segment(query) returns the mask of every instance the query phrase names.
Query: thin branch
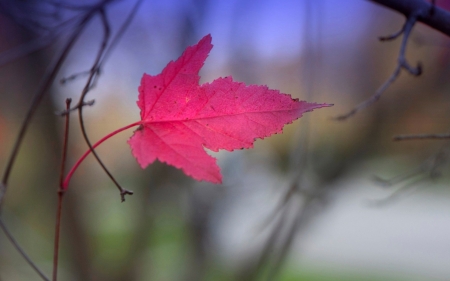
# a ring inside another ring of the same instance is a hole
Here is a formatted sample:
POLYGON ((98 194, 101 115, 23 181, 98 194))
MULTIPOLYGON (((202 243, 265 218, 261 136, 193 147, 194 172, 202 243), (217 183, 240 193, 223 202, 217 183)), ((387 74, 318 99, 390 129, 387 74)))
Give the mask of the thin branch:
POLYGON ((275 255, 272 267, 270 269, 265 280, 269 281, 274 280, 280 271, 288 254, 290 249, 292 249, 292 245, 295 241, 296 235, 300 229, 307 221, 308 216, 310 215, 309 212, 312 206, 312 202, 314 201, 314 197, 307 196, 305 197, 301 207, 297 211, 296 215, 287 232, 287 236, 282 243, 281 247, 276 255, 275 255))
POLYGON ((107 59, 119 42, 128 28, 134 18, 140 7, 143 2, 143 0, 137 0, 135 4, 128 15, 128 16, 117 32, 114 38, 113 38, 100 63, 100 65, 103 65, 106 59, 107 59))
MULTIPOLYGON (((129 26, 134 17, 143 1, 144 0, 137 0, 134 5, 123 24, 121 26, 119 30, 114 37, 108 47, 107 47, 105 37, 101 49, 99 53, 92 69, 91 70, 91 74, 80 98, 80 101, 78 106, 79 112, 80 124, 84 138, 90 149, 97 160, 105 172, 108 176, 113 182, 119 190, 121 197, 121 201, 124 202, 126 195, 131 195, 134 193, 132 191, 124 189, 117 181, 102 162, 94 150, 92 145, 89 140, 85 129, 84 122, 82 115, 82 111, 81 107, 86 103, 84 99, 88 91, 92 88, 95 83, 98 76, 99 76, 101 67, 109 56, 114 48, 118 43, 129 26)), ((105 29, 105 36, 107 31, 109 38, 109 24, 107 20, 106 16, 103 11, 101 15, 102 22, 105 29)))
MULTIPOLYGON (((55 62, 49 69, 40 87, 34 96, 30 106, 27 112, 24 120, 21 125, 15 142, 14 143, 12 151, 5 168, 0 187, 0 212, 2 207, 4 196, 7 190, 7 186, 10 175, 26 132, 37 109, 44 96, 48 91, 61 67, 78 38, 91 19, 97 11, 98 7, 96 6, 87 14, 82 19, 72 34, 57 60, 55 62)), ((112 0, 106 0, 101 3, 105 4, 112 0)))
MULTIPOLYGON (((411 33, 412 29, 418 18, 418 14, 412 14, 407 18, 403 27, 401 31, 403 34, 402 44, 401 45, 399 55, 397 61, 397 65, 394 71, 391 75, 375 93, 370 98, 359 104, 347 113, 334 118, 334 119, 339 121, 343 121, 350 117, 354 115, 361 110, 371 105, 380 99, 382 95, 386 90, 398 77, 402 69, 404 69, 414 76, 419 76, 422 72, 422 68, 420 62, 415 68, 410 66, 406 60, 405 55, 407 43, 411 33)), ((395 38, 400 35, 396 33, 393 35, 384 38, 395 38)))
POLYGON ((281 210, 280 209, 281 214, 279 219, 273 228, 273 231, 271 232, 269 237, 265 243, 263 248, 261 251, 253 268, 248 274, 244 276, 243 280, 256 280, 259 274, 265 265, 269 262, 271 257, 276 249, 275 248, 276 243, 280 236, 280 234, 285 227, 286 227, 287 213, 289 209, 285 204, 281 210))
MULTIPOLYGON (((100 70, 107 59, 119 42, 131 23, 133 19, 139 8, 143 2, 143 0, 137 0, 124 22, 119 29, 106 50, 101 60, 97 69, 98 72, 95 78, 100 75, 100 70)), ((85 71, 71 75, 67 77, 61 79, 60 83, 64 84, 71 81, 76 79, 80 76, 86 76, 90 74, 91 70, 85 71)))
MULTIPOLYGON (((73 81, 78 78, 81 77, 90 75, 92 71, 90 70, 86 71, 84 71, 77 73, 71 75, 67 77, 63 77, 60 81, 61 84, 65 84, 69 82, 73 81)), ((100 69, 97 69, 98 73, 100 69)))
POLYGON ((377 185, 381 187, 388 188, 392 187, 392 186, 408 180, 426 171, 424 165, 421 165, 405 174, 398 175, 394 177, 389 179, 385 179, 379 176, 374 176, 374 180, 377 185))
POLYGON ((0 67, 8 63, 31 54, 47 47, 54 43, 60 34, 68 33, 68 28, 72 26, 79 20, 79 16, 74 16, 66 20, 59 22, 57 26, 54 27, 55 32, 53 30, 46 35, 44 35, 30 41, 14 47, 13 49, 0 52, 0 67))
POLYGON ((125 195, 132 195, 133 192, 125 189, 121 187, 121 186, 111 173, 106 167, 98 155, 95 151, 88 137, 84 122, 83 115, 83 111, 84 100, 87 94, 91 88, 93 82, 96 76, 98 76, 99 63, 107 47, 110 35, 110 26, 108 21, 104 10, 100 10, 100 17, 102 21, 102 25, 104 29, 104 36, 98 53, 85 86, 81 94, 78 105, 79 121, 82 133, 86 143, 99 164, 108 176, 113 182, 119 190, 122 202, 125 202, 125 195))
POLYGON ((8 63, 30 54, 38 51, 46 47, 56 39, 56 35, 50 35, 52 36, 47 36, 40 38, 35 39, 29 42, 27 42, 18 46, 13 49, 4 51, 0 53, 0 67, 8 63))
MULTIPOLYGON (((57 206, 55 224, 55 232, 54 243, 53 264, 53 276, 52 280, 57 281, 58 264, 59 256, 60 229, 61 225, 62 210, 63 198, 65 191, 64 191, 61 186, 58 191, 58 197, 57 202, 58 200, 57 206)), ((65 115, 69 117, 70 114, 65 115)))
MULTIPOLYGON (((63 3, 46 0, 45 2, 57 8, 61 8, 69 10, 80 11, 87 11, 91 9, 92 9, 92 5, 87 4, 75 5, 70 3, 64 2, 63 3)), ((120 0, 110 0, 107 2, 122 1, 120 0)))
POLYGON ((401 29, 395 33, 392 34, 387 36, 380 36, 378 39, 381 41, 389 41, 393 40, 397 38, 402 34, 403 34, 405 25, 403 25, 401 29))
POLYGON ((421 164, 408 173, 402 175, 398 175, 390 179, 384 179, 377 177, 375 181, 383 187, 391 187, 403 183, 403 186, 397 189, 387 197, 383 199, 372 200, 368 201, 370 205, 379 207, 385 205, 394 201, 404 194, 407 190, 411 190, 411 186, 417 186, 417 183, 426 180, 433 180, 439 177, 442 169, 448 162, 450 151, 447 143, 436 153, 431 156, 421 164))
POLYGON ((0 217, 0 227, 10 242, 16 249, 20 254, 33 269, 41 278, 42 280, 46 281, 50 281, 50 280, 37 266, 25 252, 11 233, 3 222, 3 221, 0 217))
MULTIPOLYGON (((298 232, 300 225, 305 224, 310 211, 311 206, 310 202, 319 196, 319 191, 317 186, 313 186, 304 179, 307 178, 307 171, 310 165, 310 157, 308 148, 310 148, 311 132, 310 119, 302 119, 302 129, 295 141, 295 152, 290 159, 290 165, 295 172, 294 176, 286 193, 275 208, 273 212, 268 218, 266 224, 279 216, 278 220, 272 229, 269 237, 260 253, 253 270, 249 276, 248 280, 275 280, 287 257, 289 250, 298 232), (292 211, 292 207, 296 207, 296 213, 295 218, 291 218, 292 211), (302 206, 295 206, 300 203, 302 206)), ((320 37, 322 29, 320 25, 320 4, 313 1, 305 1, 306 6, 305 29, 305 36, 304 41, 307 45, 306 49, 311 52, 304 63, 308 69, 304 82, 306 89, 307 100, 311 100, 315 91, 317 71, 317 63, 312 58, 320 57, 320 47, 316 48, 311 48, 311 44, 321 46, 320 37)))
POLYGON ((395 202, 401 198, 403 196, 405 196, 407 191, 411 191, 412 192, 418 189, 419 188, 418 184, 424 181, 428 178, 425 176, 423 176, 419 178, 400 187, 386 197, 385 198, 377 199, 372 199, 367 201, 368 205, 372 207, 383 207, 395 202))
MULTIPOLYGON (((63 151, 61 165, 60 176, 59 181, 60 185, 60 189, 63 190, 63 185, 65 173, 65 168, 67 156, 68 142, 69 133, 70 117, 69 119, 70 115, 69 113, 65 115, 65 130, 63 146, 63 151)), ((70 105, 72 100, 70 98, 66 100, 66 110, 70 110, 70 105)))
MULTIPOLYGON (((58 262, 59 254, 60 229, 61 223, 62 209, 63 197, 65 193, 63 186, 67 154, 69 135, 70 114, 65 114, 65 128, 63 146, 61 165, 60 174, 60 179, 58 191, 58 200, 56 216, 55 225, 54 251, 53 262, 53 281, 57 281, 58 262)), ((66 99, 66 110, 70 110, 71 98, 66 99)))
POLYGON ((407 135, 398 135, 393 137, 394 142, 395 141, 414 140, 446 140, 450 139, 450 133, 446 133, 444 134, 427 134, 407 135))
POLYGON ((80 105, 78 105, 67 110, 65 110, 61 112, 57 112, 54 114, 63 116, 67 114, 68 114, 73 111, 77 111, 78 110, 80 106, 93 106, 95 104, 95 100, 87 100, 89 101, 85 101, 80 105))

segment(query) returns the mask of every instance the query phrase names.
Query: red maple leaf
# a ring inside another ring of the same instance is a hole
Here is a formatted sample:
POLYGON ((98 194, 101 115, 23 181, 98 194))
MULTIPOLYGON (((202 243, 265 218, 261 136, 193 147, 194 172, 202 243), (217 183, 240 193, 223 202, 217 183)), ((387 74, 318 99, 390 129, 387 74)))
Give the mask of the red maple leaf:
MULTIPOLYGON (((215 151, 222 149, 232 151, 236 149, 251 148, 256 138, 263 138, 282 131, 283 126, 302 116, 303 113, 318 108, 332 106, 328 104, 309 103, 292 99, 290 95, 282 94, 277 90, 271 90, 265 86, 251 85, 247 86, 243 83, 233 81, 231 77, 219 78, 210 83, 199 85, 200 77, 198 73, 212 48, 211 36, 207 35, 196 45, 188 47, 178 60, 170 62, 159 75, 153 76, 146 74, 142 77, 137 104, 141 110, 141 120, 109 134, 94 145, 94 148, 111 136, 128 128, 139 125, 139 127, 129 141, 133 154, 142 168, 158 160, 182 169, 186 174, 197 180, 203 180, 215 183, 221 183, 222 177, 215 158, 206 153, 205 148, 215 151)), ((74 170, 87 155, 89 150, 76 164, 66 179, 66 187, 74 170)))

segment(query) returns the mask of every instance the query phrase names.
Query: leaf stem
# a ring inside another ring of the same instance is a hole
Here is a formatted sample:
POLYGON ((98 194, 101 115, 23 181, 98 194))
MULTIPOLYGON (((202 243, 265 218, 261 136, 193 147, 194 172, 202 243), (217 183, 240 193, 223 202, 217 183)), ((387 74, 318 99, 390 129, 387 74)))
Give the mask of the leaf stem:
MULTIPOLYGON (((92 151, 91 149, 88 149, 77 161, 71 169, 67 175, 62 185, 62 190, 67 190, 70 180, 74 173, 77 169, 81 163, 92 151)), ((94 149, 111 137, 119 133, 128 129, 142 124, 144 122, 141 120, 128 125, 118 129, 110 133, 102 138, 94 144, 92 146, 93 150, 94 149)))

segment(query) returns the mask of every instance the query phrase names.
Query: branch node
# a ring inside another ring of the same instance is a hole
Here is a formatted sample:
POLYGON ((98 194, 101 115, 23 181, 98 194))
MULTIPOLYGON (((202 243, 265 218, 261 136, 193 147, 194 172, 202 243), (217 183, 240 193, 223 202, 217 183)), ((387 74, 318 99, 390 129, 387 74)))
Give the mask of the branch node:
POLYGON ((404 69, 414 76, 419 76, 422 72, 422 66, 420 62, 418 63, 417 67, 413 67, 409 65, 405 58, 406 49, 407 43, 411 33, 411 31, 417 21, 418 17, 418 12, 413 13, 407 17, 405 22, 401 29, 397 32, 389 36, 378 38, 382 41, 392 40, 399 37, 402 33, 403 36, 397 61, 397 65, 395 69, 391 75, 377 90, 372 96, 359 104, 347 113, 333 118, 335 120, 339 121, 343 121, 350 117, 354 115, 359 111, 371 105, 380 99, 382 94, 386 91, 389 86, 397 79, 402 69, 404 69))
POLYGON ((95 103, 95 99, 94 99, 87 101, 83 101, 82 106, 93 106, 95 103))
POLYGON ((125 202, 125 196, 128 195, 133 195, 134 193, 133 191, 124 189, 122 188, 121 192, 120 190, 121 202, 125 202))
POLYGON ((85 102, 84 100, 82 103, 75 106, 67 110, 65 110, 61 112, 55 112, 55 114, 60 116, 64 116, 68 114, 73 111, 77 110, 81 107, 88 106, 93 106, 95 103, 95 99, 91 100, 85 102))
POLYGON ((402 59, 398 61, 400 66, 411 74, 415 76, 419 76, 422 74, 423 70, 422 63, 420 62, 418 62, 416 67, 412 67, 405 59, 402 59))
POLYGON ((378 37, 379 41, 383 41, 381 42, 387 41, 391 41, 397 38, 402 34, 403 34, 404 30, 405 30, 405 26, 401 26, 403 27, 398 31, 390 35, 384 36, 380 36, 378 37))

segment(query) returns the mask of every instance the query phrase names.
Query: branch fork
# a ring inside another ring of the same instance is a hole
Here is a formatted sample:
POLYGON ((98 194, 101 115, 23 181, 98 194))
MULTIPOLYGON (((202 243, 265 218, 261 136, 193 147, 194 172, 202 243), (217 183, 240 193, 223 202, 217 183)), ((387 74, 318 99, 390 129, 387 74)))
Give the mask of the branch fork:
MULTIPOLYGON (((354 115, 361 110, 373 104, 380 99, 382 95, 388 88, 398 77, 402 69, 415 76, 418 76, 422 74, 422 64, 419 62, 416 67, 412 67, 406 60, 405 56, 407 44, 412 30, 417 21, 433 15, 435 10, 434 5, 432 5, 425 9, 421 8, 409 14, 405 14, 406 20, 404 24, 400 30, 390 35, 379 37, 379 41, 391 41, 403 35, 402 41, 397 61, 397 65, 390 77, 386 80, 370 98, 357 105, 347 113, 336 117, 334 119, 339 121, 343 121, 354 115)), ((379 1, 383 3, 387 1, 379 1)))

